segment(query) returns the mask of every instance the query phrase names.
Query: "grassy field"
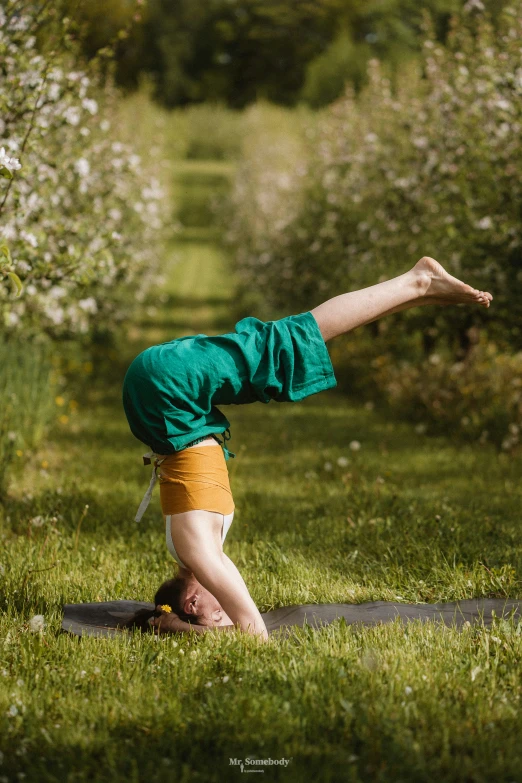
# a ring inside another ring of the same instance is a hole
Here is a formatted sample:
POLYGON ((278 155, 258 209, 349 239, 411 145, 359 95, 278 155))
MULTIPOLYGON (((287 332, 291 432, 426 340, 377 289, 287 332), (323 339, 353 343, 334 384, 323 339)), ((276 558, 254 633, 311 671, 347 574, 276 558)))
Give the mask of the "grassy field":
MULTIPOLYGON (((125 598, 151 600, 156 587, 176 569, 166 548, 157 493, 140 526, 132 518, 151 477, 140 461, 145 449, 129 433, 120 401, 121 380, 132 357, 149 344, 191 333, 217 333, 234 329, 234 287, 223 251, 201 231, 195 218, 193 230, 175 242, 165 260, 166 283, 107 363, 84 375, 77 408, 17 473, 1 512, 0 781, 230 781, 242 779, 241 767, 230 765, 230 758, 288 759, 287 766, 262 767, 265 781, 459 781, 475 783, 522 781, 521 718, 520 714, 522 625, 500 620, 491 629, 468 627, 461 632, 443 625, 395 622, 370 629, 336 623, 318 633, 304 628, 286 639, 271 639, 265 646, 242 634, 208 634, 197 639, 130 635, 115 640, 77 639, 60 632, 63 603, 125 598), (46 618, 44 632, 31 632, 29 620, 40 613, 46 618)), ((490 448, 455 445, 450 438, 425 438, 410 425, 393 422, 331 390, 296 404, 251 405, 227 409, 236 459, 228 462, 237 511, 224 548, 240 569, 261 611, 294 603, 387 601, 430 602, 477 597, 518 597, 522 592, 520 464, 490 448), (362 445, 357 452, 348 446, 355 439, 362 445)), ((197 172, 193 165, 179 188, 190 187, 197 172)))

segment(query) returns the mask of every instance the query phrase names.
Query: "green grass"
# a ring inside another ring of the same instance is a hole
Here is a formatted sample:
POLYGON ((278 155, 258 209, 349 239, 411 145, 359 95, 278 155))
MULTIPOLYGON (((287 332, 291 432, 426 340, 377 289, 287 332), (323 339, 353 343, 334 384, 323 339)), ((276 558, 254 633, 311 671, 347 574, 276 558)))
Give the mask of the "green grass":
MULTIPOLYGON (((234 329, 234 284, 219 246, 189 232, 165 260, 168 283, 120 348, 86 378, 78 409, 18 471, 0 513, 2 590, 0 596, 0 781, 228 781, 243 779, 240 770, 229 765, 229 757, 291 758, 287 768, 267 767, 262 780, 300 781, 463 781, 477 783, 521 781, 520 655, 522 650, 522 624, 498 620, 492 629, 469 627, 460 632, 437 623, 393 623, 368 629, 337 622, 320 632, 302 628, 287 639, 271 639, 265 646, 242 634, 208 634, 197 639, 131 635, 114 640, 76 639, 60 632, 63 603, 128 598, 150 600, 160 582, 176 571, 164 542, 164 530, 157 493, 140 526, 132 519, 149 481, 149 469, 140 464, 144 448, 129 433, 120 402, 121 381, 129 361, 146 345, 192 332, 217 333, 234 329), (46 616, 44 633, 31 633, 27 623, 36 613, 46 616)), ((520 547, 521 465, 489 447, 474 448, 416 434, 413 425, 397 423, 332 391, 292 404, 238 406, 225 410, 232 423, 230 448, 238 455, 229 465, 237 511, 224 548, 241 571, 260 610, 295 603, 388 600, 431 602, 477 597, 519 597, 522 560, 520 547), (348 448, 353 439, 362 443, 359 452, 348 448)))

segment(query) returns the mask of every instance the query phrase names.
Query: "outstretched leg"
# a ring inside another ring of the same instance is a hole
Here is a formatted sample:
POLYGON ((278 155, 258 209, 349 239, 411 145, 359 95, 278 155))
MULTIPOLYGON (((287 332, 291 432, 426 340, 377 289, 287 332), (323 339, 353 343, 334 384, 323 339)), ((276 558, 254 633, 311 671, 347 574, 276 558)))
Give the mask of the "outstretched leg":
POLYGON ((395 278, 366 288, 336 296, 319 305, 311 311, 315 318, 325 341, 390 314, 413 307, 431 304, 445 305, 456 304, 477 304, 488 308, 493 296, 489 293, 475 289, 447 273, 440 263, 429 257, 422 257, 411 270, 395 278))

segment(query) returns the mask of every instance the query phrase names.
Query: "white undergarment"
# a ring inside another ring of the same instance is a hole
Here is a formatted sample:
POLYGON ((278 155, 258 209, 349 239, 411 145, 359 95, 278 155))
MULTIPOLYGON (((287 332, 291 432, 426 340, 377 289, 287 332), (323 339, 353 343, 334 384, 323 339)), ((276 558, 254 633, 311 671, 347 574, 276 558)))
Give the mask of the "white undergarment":
MULTIPOLYGON (((166 543, 169 551, 181 568, 186 568, 177 555, 173 542, 171 532, 171 517, 174 515, 165 515, 166 527, 166 543)), ((226 515, 221 514, 223 520, 222 531, 222 544, 223 544, 234 517, 234 510, 230 514, 226 515)), ((187 514, 192 512, 183 512, 187 514)), ((199 513, 198 511, 193 513, 199 513)))

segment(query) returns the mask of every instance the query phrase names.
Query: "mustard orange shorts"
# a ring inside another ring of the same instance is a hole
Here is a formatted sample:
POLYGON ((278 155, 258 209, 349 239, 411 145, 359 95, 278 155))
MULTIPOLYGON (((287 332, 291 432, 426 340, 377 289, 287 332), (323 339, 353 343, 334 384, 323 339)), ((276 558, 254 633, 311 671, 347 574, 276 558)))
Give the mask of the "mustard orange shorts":
POLYGON ((231 514, 235 507, 230 486, 227 466, 221 446, 216 441, 216 445, 193 446, 169 455, 162 460, 157 470, 157 474, 160 487, 160 500, 163 516, 171 515, 191 510, 202 510, 213 511, 226 515, 231 514))

